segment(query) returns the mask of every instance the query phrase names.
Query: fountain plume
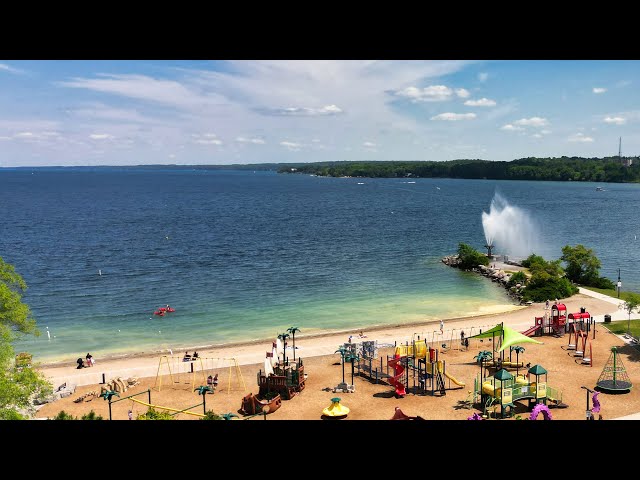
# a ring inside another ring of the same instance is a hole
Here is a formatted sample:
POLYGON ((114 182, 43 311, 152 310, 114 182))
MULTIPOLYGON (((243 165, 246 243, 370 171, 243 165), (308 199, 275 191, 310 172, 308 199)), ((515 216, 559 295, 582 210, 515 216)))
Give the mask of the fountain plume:
POLYGON ((497 251, 507 255, 523 259, 539 250, 540 242, 536 225, 534 221, 526 211, 509 203, 503 196, 496 192, 491 202, 489 213, 482 211, 482 223, 487 244, 496 247, 497 251))

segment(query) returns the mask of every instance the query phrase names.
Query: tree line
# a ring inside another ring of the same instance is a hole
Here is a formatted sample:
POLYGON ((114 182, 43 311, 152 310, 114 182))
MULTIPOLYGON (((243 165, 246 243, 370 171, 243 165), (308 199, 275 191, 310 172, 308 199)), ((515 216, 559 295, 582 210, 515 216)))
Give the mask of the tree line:
POLYGON ((278 173, 299 173, 335 177, 402 178, 451 178, 474 179, 567 181, 582 181, 623 183, 640 182, 640 162, 637 161, 628 167, 622 165, 617 157, 591 158, 562 156, 564 157, 540 158, 534 157, 522 158, 510 161, 492 161, 476 159, 443 161, 357 161, 325 162, 301 164, 288 164, 278 167, 278 173))

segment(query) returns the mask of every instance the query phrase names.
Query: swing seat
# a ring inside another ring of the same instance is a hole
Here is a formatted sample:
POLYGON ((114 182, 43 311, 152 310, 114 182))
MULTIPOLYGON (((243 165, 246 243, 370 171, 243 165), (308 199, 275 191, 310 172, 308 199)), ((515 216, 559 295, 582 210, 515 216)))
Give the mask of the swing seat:
POLYGON ((567 350, 576 350, 576 345, 574 344, 568 344, 567 346, 567 350))
POLYGON ((582 357, 584 353, 584 352, 580 350, 576 350, 574 354, 574 356, 578 356, 582 357))

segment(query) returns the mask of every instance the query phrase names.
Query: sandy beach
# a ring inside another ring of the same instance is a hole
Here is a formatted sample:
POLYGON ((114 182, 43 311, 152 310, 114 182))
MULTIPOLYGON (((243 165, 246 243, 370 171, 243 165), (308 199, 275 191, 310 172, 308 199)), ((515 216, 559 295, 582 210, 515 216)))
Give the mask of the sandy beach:
MULTIPOLYGON (((39 418, 55 416, 61 409, 79 416, 92 409, 108 418, 107 403, 100 398, 78 403, 72 401, 88 392, 100 390, 103 373, 107 381, 117 377, 138 377, 141 384, 128 390, 123 396, 151 389, 152 404, 181 409, 200 402, 202 397, 193 392, 192 385, 202 384, 200 373, 196 378, 187 372, 174 376, 175 384, 171 384, 166 367, 161 368, 163 387, 158 391, 156 380, 160 359, 159 355, 104 360, 97 357, 95 367, 78 369, 73 365, 42 366, 41 370, 52 382, 55 387, 65 382, 77 385, 75 394, 44 406, 36 413, 39 418)), ((392 417, 396 405, 408 410, 404 413, 431 419, 461 419, 478 410, 459 409, 455 406, 465 400, 479 370, 473 357, 483 346, 473 340, 468 350, 448 349, 442 355, 447 360, 448 371, 467 385, 450 391, 445 399, 412 395, 399 399, 394 398, 392 387, 383 383, 375 384, 364 378, 355 378, 356 394, 339 394, 352 410, 349 419, 382 419, 392 417)), ((580 389, 581 384, 593 388, 613 345, 622 346, 621 355, 632 379, 639 373, 638 352, 598 325, 596 339, 592 341, 595 361, 593 367, 581 366, 562 348, 568 338, 538 337, 543 345, 527 344, 522 361, 533 364, 540 363, 549 371, 549 385, 562 390, 569 408, 555 410, 555 418, 584 419, 585 390, 580 389)), ((308 374, 307 387, 301 394, 283 403, 282 407, 268 418, 277 419, 319 419, 322 408, 327 407, 334 396, 330 389, 343 380, 339 355, 333 352, 352 335, 354 342, 359 341, 359 331, 345 331, 328 335, 306 336, 301 332, 296 336, 297 356, 302 357, 308 374)), ((257 393, 256 374, 263 366, 266 351, 271 349, 271 342, 259 342, 199 351, 200 358, 234 358, 242 373, 242 378, 238 377, 232 361, 204 361, 205 374, 220 373, 220 386, 216 394, 207 396, 207 408, 219 413, 237 413, 242 397, 249 392, 257 393)), ((376 340, 382 344, 404 343, 418 337, 445 343, 458 336, 462 328, 468 336, 502 323, 521 331, 533 325, 534 317, 544 315, 544 304, 535 303, 507 313, 444 320, 444 334, 439 335, 439 322, 387 327, 365 330, 366 340, 376 340)), ((584 308, 599 322, 605 314, 619 315, 620 311, 612 300, 579 294, 559 302, 566 303, 569 314, 584 308)), ((640 398, 630 394, 613 397, 609 409, 603 412, 604 418, 614 418, 640 411, 640 398)), ((137 415, 147 408, 128 400, 114 405, 113 419, 127 419, 127 410, 132 409, 137 415)), ((184 352, 173 352, 175 360, 169 362, 175 366, 184 352)), ((381 357, 393 353, 393 347, 380 350, 381 357)), ((350 383, 350 365, 346 366, 345 375, 350 383)), ((198 418, 179 413, 178 419, 198 418)), ((138 396, 146 401, 147 395, 138 396)))

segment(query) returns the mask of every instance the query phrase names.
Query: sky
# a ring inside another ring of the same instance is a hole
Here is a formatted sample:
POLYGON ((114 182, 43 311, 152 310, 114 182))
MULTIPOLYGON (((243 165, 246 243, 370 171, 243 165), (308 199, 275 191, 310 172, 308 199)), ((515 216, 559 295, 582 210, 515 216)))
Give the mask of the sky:
POLYGON ((70 165, 212 164, 379 160, 422 160, 441 161, 465 158, 507 161, 524 157, 584 156, 595 157, 618 155, 618 137, 622 137, 622 155, 634 156, 640 154, 640 61, 498 60, 249 60, 227 61, 112 60, 38 61, 0 60, 0 167, 70 165))

